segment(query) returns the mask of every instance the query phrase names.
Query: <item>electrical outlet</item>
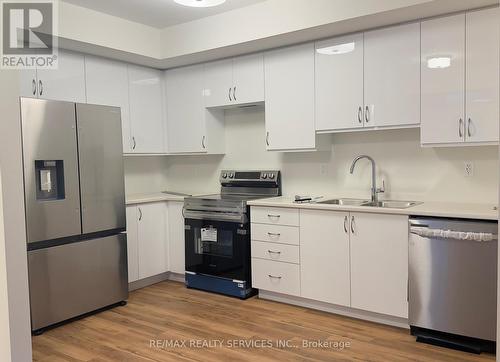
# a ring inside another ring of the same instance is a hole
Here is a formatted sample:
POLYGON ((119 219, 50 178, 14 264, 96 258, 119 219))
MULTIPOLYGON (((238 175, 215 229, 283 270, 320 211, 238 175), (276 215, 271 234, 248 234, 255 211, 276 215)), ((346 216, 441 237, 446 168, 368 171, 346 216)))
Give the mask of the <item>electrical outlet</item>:
POLYGON ((468 161, 464 162, 464 173, 465 177, 472 177, 474 173, 474 166, 472 161, 468 161))

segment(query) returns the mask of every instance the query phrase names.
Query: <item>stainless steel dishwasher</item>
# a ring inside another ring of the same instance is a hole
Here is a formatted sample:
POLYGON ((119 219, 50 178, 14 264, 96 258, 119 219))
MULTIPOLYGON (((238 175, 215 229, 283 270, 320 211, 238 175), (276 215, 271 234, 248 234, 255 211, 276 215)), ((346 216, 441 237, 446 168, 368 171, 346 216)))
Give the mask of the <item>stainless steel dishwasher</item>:
POLYGON ((434 218, 412 217, 410 221, 409 262, 409 322, 412 334, 417 336, 417 341, 425 342, 478 353, 482 351, 493 352, 496 338, 497 264, 498 223, 494 221, 482 221, 434 218))

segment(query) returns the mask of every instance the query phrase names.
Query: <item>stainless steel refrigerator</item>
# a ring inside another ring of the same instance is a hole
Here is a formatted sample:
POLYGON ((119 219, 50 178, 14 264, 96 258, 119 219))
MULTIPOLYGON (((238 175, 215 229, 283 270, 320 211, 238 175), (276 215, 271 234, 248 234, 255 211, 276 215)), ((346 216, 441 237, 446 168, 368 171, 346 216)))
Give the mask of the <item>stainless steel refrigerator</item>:
POLYGON ((21 98, 21 112, 28 260, 32 328, 33 332, 41 332, 45 328, 69 319, 119 303, 123 303, 128 297, 128 287, 124 180, 120 108, 27 98, 21 98))

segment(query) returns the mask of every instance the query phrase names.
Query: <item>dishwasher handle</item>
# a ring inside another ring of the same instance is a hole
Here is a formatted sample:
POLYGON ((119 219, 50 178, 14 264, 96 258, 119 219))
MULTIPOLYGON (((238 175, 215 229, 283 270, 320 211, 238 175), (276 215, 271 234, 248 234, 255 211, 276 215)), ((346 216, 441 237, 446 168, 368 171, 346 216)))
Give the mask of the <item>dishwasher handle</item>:
POLYGON ((428 238, 454 239, 457 240, 470 240, 480 242, 486 242, 496 240, 498 240, 498 235, 492 233, 484 232, 473 232, 455 231, 447 229, 436 229, 430 228, 425 225, 418 225, 410 224, 410 233, 416 235, 428 238))

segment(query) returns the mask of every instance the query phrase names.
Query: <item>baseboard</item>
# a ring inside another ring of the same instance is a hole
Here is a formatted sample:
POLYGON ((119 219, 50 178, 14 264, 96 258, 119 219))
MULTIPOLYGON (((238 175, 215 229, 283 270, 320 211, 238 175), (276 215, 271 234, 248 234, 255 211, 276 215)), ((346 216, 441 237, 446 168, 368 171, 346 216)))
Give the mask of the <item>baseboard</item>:
POLYGON ((185 283, 185 275, 180 273, 170 272, 168 277, 168 281, 169 280, 177 282, 185 283))
POLYGON ((299 297, 291 296, 273 292, 259 290, 259 298, 279 302, 322 311, 349 317, 398 327, 406 329, 409 329, 408 319, 370 312, 360 310, 342 306, 321 302, 299 297))
POLYGON ((139 289, 158 283, 169 279, 170 272, 166 272, 157 275, 142 279, 129 283, 129 291, 131 291, 139 289))

